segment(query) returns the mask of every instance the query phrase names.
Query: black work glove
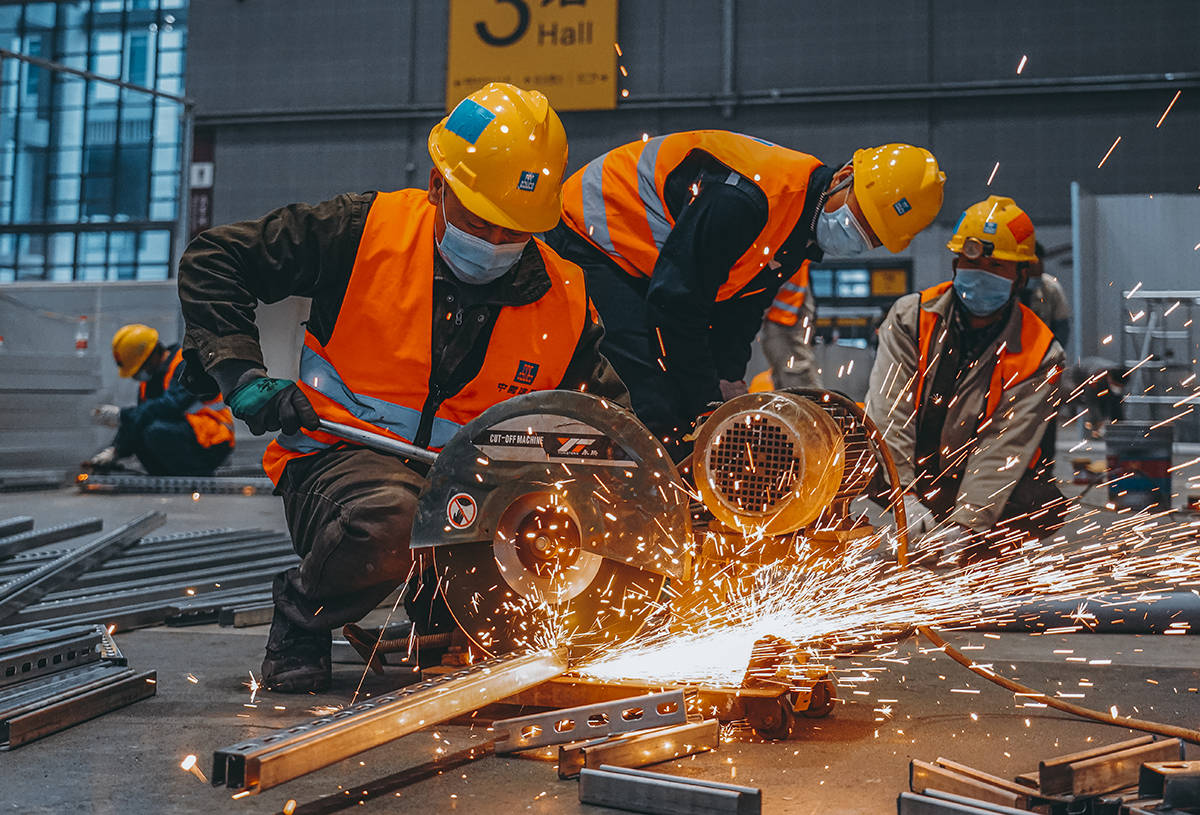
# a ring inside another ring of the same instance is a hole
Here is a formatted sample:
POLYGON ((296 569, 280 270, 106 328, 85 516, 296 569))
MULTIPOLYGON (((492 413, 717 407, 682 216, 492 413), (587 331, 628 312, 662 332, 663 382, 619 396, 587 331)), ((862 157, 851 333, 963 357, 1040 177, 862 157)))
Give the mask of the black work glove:
POLYGON ((296 434, 301 427, 311 430, 318 429, 319 416, 309 400, 292 380, 263 377, 259 377, 242 385, 225 397, 226 404, 230 407, 233 415, 245 421, 254 435, 261 435, 268 431, 282 430, 285 434, 296 434))

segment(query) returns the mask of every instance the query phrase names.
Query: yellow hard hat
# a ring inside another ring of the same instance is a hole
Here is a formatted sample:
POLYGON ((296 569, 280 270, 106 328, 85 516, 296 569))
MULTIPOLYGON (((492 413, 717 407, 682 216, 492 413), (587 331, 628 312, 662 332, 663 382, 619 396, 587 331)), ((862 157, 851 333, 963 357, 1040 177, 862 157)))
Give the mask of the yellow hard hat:
POLYGON ((947 248, 954 253, 962 253, 970 257, 990 256, 1001 260, 1021 262, 1032 262, 1037 260, 1035 249, 1036 239, 1034 225, 1025 211, 1016 205, 1011 198, 993 195, 984 200, 971 206, 963 212, 954 234, 947 244, 947 248))
POLYGON ((910 145, 894 143, 856 151, 853 158, 853 188, 855 197, 871 228, 890 252, 898 252, 907 248, 914 236, 930 224, 940 211, 946 174, 939 169, 936 159, 928 150, 910 145))
POLYGON ((475 215, 501 227, 523 232, 545 232, 558 224, 561 211, 561 185, 567 162, 567 138, 561 121, 542 92, 522 90, 510 84, 493 82, 463 99, 452 112, 431 130, 428 143, 431 160, 463 205, 475 215))
POLYGON ((120 377, 132 377, 146 361, 159 342, 159 334, 155 329, 143 324, 129 324, 120 328, 114 335, 112 341, 112 350, 114 359, 118 366, 120 377))

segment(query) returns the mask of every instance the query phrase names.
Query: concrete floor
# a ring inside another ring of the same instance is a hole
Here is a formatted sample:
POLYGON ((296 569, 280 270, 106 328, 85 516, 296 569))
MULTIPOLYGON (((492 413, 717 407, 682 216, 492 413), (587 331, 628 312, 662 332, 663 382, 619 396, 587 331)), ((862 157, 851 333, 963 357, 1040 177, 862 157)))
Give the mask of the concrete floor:
MULTIPOLYGON (((133 667, 158 670, 158 696, 0 756, 0 811, 28 813, 147 813, 278 812, 290 798, 302 804, 432 759, 438 746, 452 752, 488 735, 465 727, 433 727, 261 794, 235 801, 178 768, 185 755, 195 754, 207 774, 213 749, 309 718, 315 706, 346 704, 362 676, 353 666, 336 666, 332 693, 301 698, 267 694, 250 707, 249 672, 257 674, 266 627, 243 629, 200 628, 147 629, 117 636, 133 667)), ((1037 759, 1129 737, 1131 731, 1083 721, 1043 709, 1025 709, 1014 695, 983 681, 918 642, 906 642, 894 661, 837 660, 844 679, 866 672, 871 681, 846 683, 838 690, 844 700, 830 718, 805 722, 800 739, 776 744, 734 739, 713 752, 660 766, 666 772, 762 787, 767 813, 876 813, 894 811, 896 795, 907 786, 909 759, 947 757, 1005 777, 1036 768, 1037 759)), ((1087 693, 1082 704, 1189 727, 1200 717, 1200 643, 1195 638, 1084 634, 1051 636, 958 634, 953 641, 987 647, 970 655, 1037 688, 1087 693)), ((603 812, 578 804, 576 783, 558 781, 551 763, 490 757, 367 805, 374 812, 603 812)), ((0 517, 33 514, 41 526, 90 515, 105 517, 107 529, 149 508, 168 512, 166 532, 226 526, 284 528, 278 498, 95 496, 65 492, 0 494, 0 517)), ((362 691, 379 694, 399 683, 368 675, 362 691)))

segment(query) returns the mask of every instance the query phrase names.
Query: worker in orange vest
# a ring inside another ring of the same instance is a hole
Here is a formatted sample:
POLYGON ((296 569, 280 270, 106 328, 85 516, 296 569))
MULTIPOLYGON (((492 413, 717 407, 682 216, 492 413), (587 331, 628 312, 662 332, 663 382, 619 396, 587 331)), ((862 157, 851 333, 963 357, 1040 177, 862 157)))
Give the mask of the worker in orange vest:
POLYGON ((807 259, 855 255, 884 244, 890 252, 902 251, 940 210, 945 176, 928 150, 896 144, 857 151, 849 163, 827 167, 816 157, 743 134, 714 130, 699 130, 645 138, 612 150, 589 163, 565 182, 563 221, 546 240, 562 254, 582 266, 607 332, 602 348, 630 390, 635 412, 650 429, 670 443, 689 431, 694 420, 712 403, 746 392, 745 369, 766 308, 780 286, 807 259))
POLYGON ((1047 466, 1042 443, 1048 423, 1054 420, 1059 401, 1058 380, 1065 354, 1049 328, 1018 300, 1034 261, 1035 228, 1029 216, 1009 198, 992 196, 966 209, 947 247, 954 255, 953 280, 901 298, 893 305, 880 329, 878 354, 871 373, 866 412, 882 432, 899 472, 910 533, 922 536, 929 563, 952 565, 1009 547, 1029 538, 1043 538, 1061 525, 1065 502, 1047 466))
MULTIPOLYGON (((265 452, 264 468, 277 485, 301 565, 275 577, 275 611, 262 668, 263 685, 282 692, 322 691, 330 687, 330 629, 359 620, 399 586, 413 568, 407 543, 428 466, 344 442, 317 429, 321 417, 437 450, 485 409, 529 390, 582 389, 627 405, 628 393, 598 349, 604 330, 588 299, 582 272, 532 235, 557 223, 567 156, 566 132, 544 95, 495 82, 463 99, 430 133, 428 144, 433 164, 427 188, 345 195, 314 206, 295 203, 252 221, 211 229, 193 240, 180 264, 179 289, 187 329, 187 353, 221 385, 233 410, 255 433, 282 430, 265 452), (255 304, 292 295, 312 297, 296 381, 269 376, 265 368, 254 322, 255 304)), ((454 625, 433 584, 409 583, 405 607, 420 635, 454 625)))
POLYGON ((106 472, 119 468, 121 459, 135 455, 148 474, 159 476, 210 476, 230 455, 235 443, 232 414, 217 395, 207 399, 200 399, 185 387, 181 380, 182 351, 178 345, 163 346, 157 330, 144 324, 130 324, 119 329, 112 339, 112 352, 121 377, 135 379, 139 384, 137 405, 124 408, 110 404, 99 405, 92 413, 97 423, 118 429, 112 443, 82 464, 85 470, 106 472))
POLYGON ((821 378, 811 344, 815 320, 815 305, 811 294, 809 277, 810 261, 806 260, 792 276, 781 285, 765 315, 760 336, 761 347, 769 365, 773 388, 822 388, 821 378))

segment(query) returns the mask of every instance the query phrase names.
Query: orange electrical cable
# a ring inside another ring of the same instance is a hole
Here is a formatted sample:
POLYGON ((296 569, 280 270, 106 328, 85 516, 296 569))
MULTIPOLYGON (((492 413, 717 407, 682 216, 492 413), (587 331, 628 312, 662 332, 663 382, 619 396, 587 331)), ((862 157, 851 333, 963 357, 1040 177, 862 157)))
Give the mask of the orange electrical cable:
POLYGON ((1200 744, 1200 731, 1192 729, 1131 718, 1123 718, 1070 703, 1031 688, 988 670, 983 669, 952 646, 933 630, 924 625, 917 628, 923 636, 952 659, 974 673, 1011 691, 1053 708, 1078 716, 1107 724, 1133 729, 1200 744))

